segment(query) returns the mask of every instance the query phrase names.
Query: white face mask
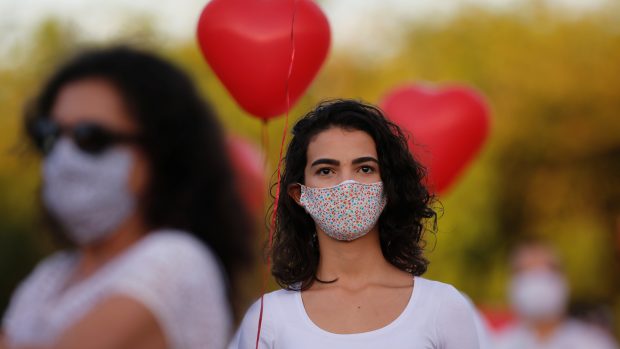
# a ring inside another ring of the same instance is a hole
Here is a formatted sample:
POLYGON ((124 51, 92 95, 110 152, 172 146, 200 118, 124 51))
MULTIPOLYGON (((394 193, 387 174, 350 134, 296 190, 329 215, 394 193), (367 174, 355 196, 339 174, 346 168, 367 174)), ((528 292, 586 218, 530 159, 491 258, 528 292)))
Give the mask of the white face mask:
POLYGON ((374 227, 386 204, 386 198, 383 192, 383 186, 382 182, 366 184, 348 180, 332 187, 322 188, 311 188, 301 185, 301 192, 300 203, 311 216, 317 225, 329 236, 338 240, 350 241, 365 235, 374 227))
POLYGON ((540 321, 551 320, 563 315, 568 299, 568 287, 564 278, 559 274, 551 271, 543 270, 530 271, 522 272, 513 277, 510 287, 510 296, 512 304, 517 314, 527 321, 535 322, 540 321))
POLYGON ((43 202, 49 210, 65 229, 73 241, 79 245, 86 245, 102 240, 111 233, 133 212, 135 205, 135 199, 128 187, 130 173, 133 160, 131 152, 124 148, 111 148, 99 155, 92 155, 82 152, 70 139, 62 137, 55 145, 51 153, 44 159, 43 168, 43 202))

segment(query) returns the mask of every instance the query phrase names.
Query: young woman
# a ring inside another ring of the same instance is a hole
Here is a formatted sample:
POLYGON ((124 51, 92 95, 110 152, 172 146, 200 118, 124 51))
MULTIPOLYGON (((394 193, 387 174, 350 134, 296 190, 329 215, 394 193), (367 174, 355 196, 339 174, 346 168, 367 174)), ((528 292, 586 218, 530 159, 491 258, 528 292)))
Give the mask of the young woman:
POLYGON ((67 242, 65 249, 42 261, 15 292, 3 322, 4 346, 11 348, 224 348, 232 333, 230 285, 239 269, 251 260, 248 238, 252 225, 233 186, 231 168, 228 162, 221 128, 211 110, 201 99, 188 77, 173 65, 153 55, 127 48, 112 48, 83 53, 60 68, 47 83, 26 114, 25 122, 29 137, 42 155, 42 200, 44 208, 60 238, 67 242))
POLYGON ((230 348, 256 348, 257 339, 259 348, 391 348, 417 348, 473 349, 479 347, 472 308, 456 289, 446 284, 421 278, 428 264, 422 253, 422 239, 426 221, 436 219, 436 214, 430 206, 432 197, 423 184, 424 170, 413 158, 407 148, 406 138, 398 127, 386 119, 378 109, 355 101, 337 100, 321 104, 295 124, 285 159, 285 168, 280 187, 282 194, 277 211, 277 222, 272 252, 273 263, 272 274, 283 289, 265 295, 261 309, 261 301, 256 302, 247 313, 230 348))

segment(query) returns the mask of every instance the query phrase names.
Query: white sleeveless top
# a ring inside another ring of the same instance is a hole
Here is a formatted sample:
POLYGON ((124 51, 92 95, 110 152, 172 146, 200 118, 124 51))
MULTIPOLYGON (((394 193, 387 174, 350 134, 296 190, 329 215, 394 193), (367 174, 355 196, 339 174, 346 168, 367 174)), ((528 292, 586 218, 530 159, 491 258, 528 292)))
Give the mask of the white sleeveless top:
POLYGON ((77 252, 59 252, 42 261, 30 275, 16 290, 3 320, 3 326, 8 344, 16 346, 51 344, 66 330, 77 322, 105 298, 118 295, 127 296, 142 304, 152 312, 163 331, 170 348, 186 349, 225 348, 232 330, 232 320, 225 289, 225 282, 218 259, 201 241, 185 232, 169 230, 158 230, 150 233, 88 278, 68 287, 65 286, 80 257, 77 252))
POLYGON ((500 349, 521 349, 525 348, 530 349, 618 349, 617 345, 609 335, 601 330, 576 320, 571 319, 566 321, 548 338, 544 342, 537 338, 535 333, 523 323, 519 323, 499 333, 496 342, 495 348, 500 349))
MULTIPOLYGON (((373 331, 351 334, 337 334, 326 331, 314 324, 305 311, 300 291, 279 290, 265 295, 259 348, 298 349, 350 349, 481 349, 474 311, 467 301, 453 286, 415 276, 413 292, 408 304, 400 315, 392 322, 384 327, 373 331)), ((260 304, 260 299, 247 312, 241 326, 228 349, 254 349, 256 344, 260 304)))

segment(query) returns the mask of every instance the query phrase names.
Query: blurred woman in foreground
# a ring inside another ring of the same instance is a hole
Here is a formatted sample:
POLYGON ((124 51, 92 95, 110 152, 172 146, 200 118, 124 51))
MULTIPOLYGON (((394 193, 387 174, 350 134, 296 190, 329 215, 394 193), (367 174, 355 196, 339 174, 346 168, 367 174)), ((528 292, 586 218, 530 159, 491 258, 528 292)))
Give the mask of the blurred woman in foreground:
POLYGON ((252 225, 233 186, 233 174, 227 159, 222 130, 211 110, 201 99, 188 77, 173 65, 153 55, 128 48, 119 47, 88 52, 77 57, 59 69, 47 83, 26 114, 25 123, 29 138, 43 156, 42 177, 42 201, 55 231, 68 247, 43 260, 15 292, 3 321, 4 346, 11 348, 223 348, 231 335, 233 320, 231 309, 233 285, 236 273, 250 261, 249 237, 252 225))

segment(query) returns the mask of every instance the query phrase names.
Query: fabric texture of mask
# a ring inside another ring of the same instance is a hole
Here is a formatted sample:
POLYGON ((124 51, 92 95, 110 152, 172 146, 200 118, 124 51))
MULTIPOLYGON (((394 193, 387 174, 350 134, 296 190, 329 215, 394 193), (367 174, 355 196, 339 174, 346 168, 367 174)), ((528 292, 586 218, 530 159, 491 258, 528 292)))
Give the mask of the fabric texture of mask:
POLYGON ((102 240, 124 221, 135 208, 135 199, 128 187, 130 173, 133 160, 132 155, 128 149, 120 148, 111 148, 101 154, 95 155, 84 153, 70 139, 62 138, 57 143, 50 154, 44 159, 43 168, 43 202, 54 217, 58 220, 74 242, 79 245, 85 245, 102 240))
POLYGON ((366 184, 348 180, 332 187, 322 188, 312 188, 301 185, 300 203, 311 216, 317 225, 329 236, 337 240, 350 241, 358 238, 368 233, 376 223, 386 204, 386 198, 383 192, 383 186, 382 182, 366 184))
POLYGON ((549 320, 562 315, 564 313, 568 298, 568 288, 565 279, 559 274, 555 272, 544 270, 522 272, 513 277, 510 287, 510 295, 512 304, 519 315, 526 320, 537 321, 549 320))

